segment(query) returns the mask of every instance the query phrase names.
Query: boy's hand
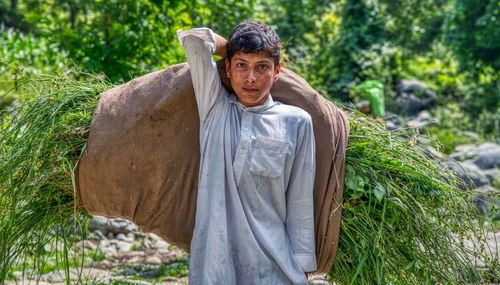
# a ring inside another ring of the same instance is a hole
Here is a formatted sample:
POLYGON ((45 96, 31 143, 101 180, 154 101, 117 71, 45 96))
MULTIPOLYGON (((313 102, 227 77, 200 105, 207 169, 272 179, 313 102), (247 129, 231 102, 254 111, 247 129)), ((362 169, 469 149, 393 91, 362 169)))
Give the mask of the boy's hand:
POLYGON ((221 36, 215 33, 214 32, 215 38, 216 48, 214 54, 220 56, 220 57, 224 57, 226 56, 227 48, 227 40, 225 39, 221 36))

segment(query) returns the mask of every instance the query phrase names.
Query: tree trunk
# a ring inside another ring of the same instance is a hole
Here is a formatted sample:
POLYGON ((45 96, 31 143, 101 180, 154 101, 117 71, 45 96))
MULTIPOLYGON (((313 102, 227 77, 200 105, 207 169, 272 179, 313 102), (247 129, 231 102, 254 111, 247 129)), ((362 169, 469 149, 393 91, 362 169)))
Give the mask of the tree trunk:
POLYGON ((15 0, 11 0, 10 3, 11 1, 11 9, 12 13, 16 13, 17 11, 17 2, 19 1, 15 0))
POLYGON ((109 44, 109 19, 108 15, 106 11, 104 11, 102 15, 103 23, 103 27, 105 43, 108 44, 109 44))
POLYGON ((72 3, 70 5, 69 3, 70 15, 70 25, 73 30, 75 27, 76 19, 78 12, 78 8, 76 4, 72 3))

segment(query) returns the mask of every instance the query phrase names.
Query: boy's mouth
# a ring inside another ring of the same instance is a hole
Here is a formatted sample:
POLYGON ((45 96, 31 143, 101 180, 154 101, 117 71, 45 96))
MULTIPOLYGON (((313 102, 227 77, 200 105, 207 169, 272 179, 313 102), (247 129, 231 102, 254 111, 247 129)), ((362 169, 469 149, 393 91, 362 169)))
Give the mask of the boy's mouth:
POLYGON ((243 87, 242 89, 247 92, 249 92, 254 93, 258 91, 260 89, 249 87, 243 87))

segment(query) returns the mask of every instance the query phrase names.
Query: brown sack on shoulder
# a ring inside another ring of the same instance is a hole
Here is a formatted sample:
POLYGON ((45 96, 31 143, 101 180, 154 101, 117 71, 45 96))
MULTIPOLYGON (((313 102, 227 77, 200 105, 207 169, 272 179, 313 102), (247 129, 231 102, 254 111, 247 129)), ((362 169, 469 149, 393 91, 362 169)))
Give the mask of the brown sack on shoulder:
MULTIPOLYGON (((131 220, 146 232, 154 232, 171 243, 188 251, 194 227, 199 159, 199 120, 188 64, 179 64, 166 69, 148 74, 105 92, 101 97, 94 113, 86 150, 78 165, 77 184, 79 199, 89 213, 111 217, 121 217, 131 220)), ((339 239, 344 180, 345 153, 348 134, 348 122, 346 116, 336 107, 312 89, 300 76, 283 68, 279 79, 270 91, 275 100, 302 108, 312 116, 317 150, 317 165, 314 194, 316 246, 318 272, 328 272, 334 262, 339 239)), ((219 61, 219 71, 226 87, 231 88, 221 63, 219 61)))

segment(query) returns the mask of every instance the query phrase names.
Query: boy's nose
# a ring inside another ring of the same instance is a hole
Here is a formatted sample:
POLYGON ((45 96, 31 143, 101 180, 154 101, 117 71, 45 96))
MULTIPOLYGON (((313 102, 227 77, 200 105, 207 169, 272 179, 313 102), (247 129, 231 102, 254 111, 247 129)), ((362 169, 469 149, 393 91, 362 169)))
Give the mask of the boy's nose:
POLYGON ((252 83, 256 81, 256 78, 253 70, 250 70, 247 75, 246 80, 248 83, 252 83))

